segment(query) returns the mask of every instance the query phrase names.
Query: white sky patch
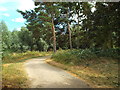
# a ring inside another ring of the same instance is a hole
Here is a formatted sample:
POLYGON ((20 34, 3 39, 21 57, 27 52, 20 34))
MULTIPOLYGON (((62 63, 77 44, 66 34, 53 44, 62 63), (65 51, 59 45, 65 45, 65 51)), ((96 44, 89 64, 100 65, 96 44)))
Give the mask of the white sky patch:
POLYGON ((18 0, 19 2, 18 10, 19 9, 23 11, 33 9, 35 6, 33 0, 18 0))
POLYGON ((91 12, 93 12, 97 9, 94 7, 92 9, 91 7, 91 12))
MULTIPOLYGON (((2 4, 10 2, 17 2, 17 0, 0 0, 0 4, 2 4)), ((24 0, 20 0, 22 1, 24 0)))
POLYGON ((5 13, 1 15, 8 17, 11 16, 7 13, 5 13))
POLYGON ((3 7, 0 7, 0 11, 7 11, 7 8, 3 7))
POLYGON ((78 17, 77 13, 75 16, 74 14, 73 20, 74 18, 76 22, 78 22, 78 18, 77 20, 78 17))
MULTIPOLYGON (((0 0, 0 4, 3 4, 11 2, 16 3, 14 2, 18 3, 18 7, 15 8, 23 11, 33 9, 35 7, 34 2, 33 0, 0 0)), ((6 9, 5 8, 1 8, 0 11, 3 10, 5 11, 6 9)))
POLYGON ((8 0, 0 0, 0 4, 6 3, 8 0))
POLYGON ((17 28, 15 29, 19 31, 21 30, 21 27, 19 27, 17 28))
POLYGON ((22 23, 25 22, 25 19, 21 18, 16 18, 11 20, 14 22, 18 22, 22 23))

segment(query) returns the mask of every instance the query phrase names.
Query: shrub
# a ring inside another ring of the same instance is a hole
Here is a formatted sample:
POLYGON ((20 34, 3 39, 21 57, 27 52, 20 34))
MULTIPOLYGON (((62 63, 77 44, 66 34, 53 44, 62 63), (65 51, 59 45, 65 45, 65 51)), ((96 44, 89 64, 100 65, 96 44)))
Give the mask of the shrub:
POLYGON ((73 64, 78 65, 82 62, 87 62, 87 60, 94 60, 100 57, 104 57, 115 58, 120 59, 120 54, 119 56, 120 50, 120 49, 108 49, 104 50, 100 49, 81 49, 77 50, 73 49, 75 50, 60 50, 56 52, 58 53, 55 53, 52 57, 54 60, 62 63, 68 64, 72 63, 73 64))
POLYGON ((72 55, 70 51, 69 50, 65 51, 64 50, 60 50, 58 51, 56 52, 58 53, 53 54, 52 57, 54 60, 62 63, 68 64, 72 62, 72 60, 76 59, 76 56, 72 55))
POLYGON ((98 57, 96 55, 89 50, 88 49, 82 50, 83 49, 79 50, 71 50, 63 51, 65 50, 60 50, 52 56, 53 59, 59 62, 67 64, 71 63, 74 64, 79 65, 82 59, 83 60, 88 60, 98 57))
POLYGON ((90 59, 88 60, 98 57, 92 52, 90 51, 92 50, 87 49, 80 51, 78 54, 78 58, 82 59, 86 60, 84 59, 90 59))
POLYGON ((106 50, 98 49, 91 49, 91 51, 97 55, 99 57, 107 57, 116 59, 120 59, 120 48, 115 48, 117 49, 113 48, 111 49, 104 49, 106 50))
POLYGON ((90 51, 92 50, 86 49, 82 49, 78 50, 74 50, 70 53, 73 54, 78 58, 74 60, 73 59, 73 63, 77 65, 78 65, 82 62, 80 61, 83 61, 89 60, 97 58, 96 54, 92 52, 90 51))

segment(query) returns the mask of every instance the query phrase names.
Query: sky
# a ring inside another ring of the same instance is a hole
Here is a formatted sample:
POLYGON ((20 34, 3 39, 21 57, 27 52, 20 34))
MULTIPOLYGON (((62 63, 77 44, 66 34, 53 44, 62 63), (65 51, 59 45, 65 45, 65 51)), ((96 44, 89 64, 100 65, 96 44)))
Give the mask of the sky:
POLYGON ((23 19, 22 15, 16 11, 18 9, 23 11, 32 9, 36 6, 34 6, 34 2, 31 0, 0 0, 0 21, 3 20, 5 21, 6 25, 7 25, 9 30, 12 31, 15 29, 20 30, 21 26, 25 26, 25 19, 23 19))
MULTIPOLYGON (((34 4, 33 0, 0 0, 0 21, 3 20, 4 20, 7 26, 8 26, 8 30, 13 31, 14 29, 21 30, 19 29, 23 26, 25 26, 25 19, 23 19, 22 15, 16 11, 18 9, 23 11, 33 9, 35 7, 34 4)), ((92 11, 96 10, 95 9, 94 7, 92 11)), ((75 18, 76 19, 77 19, 76 15, 75 18)))

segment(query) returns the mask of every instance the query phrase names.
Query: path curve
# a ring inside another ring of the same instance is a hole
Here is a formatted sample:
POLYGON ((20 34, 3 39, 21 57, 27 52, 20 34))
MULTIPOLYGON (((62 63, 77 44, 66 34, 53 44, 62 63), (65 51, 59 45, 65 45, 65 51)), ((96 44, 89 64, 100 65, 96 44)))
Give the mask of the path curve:
POLYGON ((61 69, 50 65, 46 63, 45 64, 45 59, 50 58, 50 56, 44 56, 46 57, 42 57, 31 59, 25 62, 25 68, 31 83, 30 86, 30 88, 90 88, 89 85, 88 85, 84 82, 79 79, 80 78, 75 77, 61 69))

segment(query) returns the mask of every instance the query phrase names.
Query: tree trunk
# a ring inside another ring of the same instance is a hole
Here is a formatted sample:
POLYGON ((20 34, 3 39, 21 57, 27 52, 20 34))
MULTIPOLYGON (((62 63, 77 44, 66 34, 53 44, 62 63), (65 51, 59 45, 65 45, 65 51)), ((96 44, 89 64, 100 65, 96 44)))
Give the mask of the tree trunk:
MULTIPOLYGON (((69 41, 70 49, 72 49, 72 42, 71 37, 71 33, 69 21, 68 19, 68 27, 69 37, 69 41)), ((67 17, 69 20, 69 9, 68 7, 67 17)))
POLYGON ((56 51, 56 36, 55 32, 54 21, 52 17, 52 25, 53 23, 52 27, 53 37, 53 50, 55 54, 56 51))
POLYGON ((68 23, 68 27, 69 37, 69 41, 70 49, 72 49, 72 43, 71 36, 71 32, 69 22, 68 23))

